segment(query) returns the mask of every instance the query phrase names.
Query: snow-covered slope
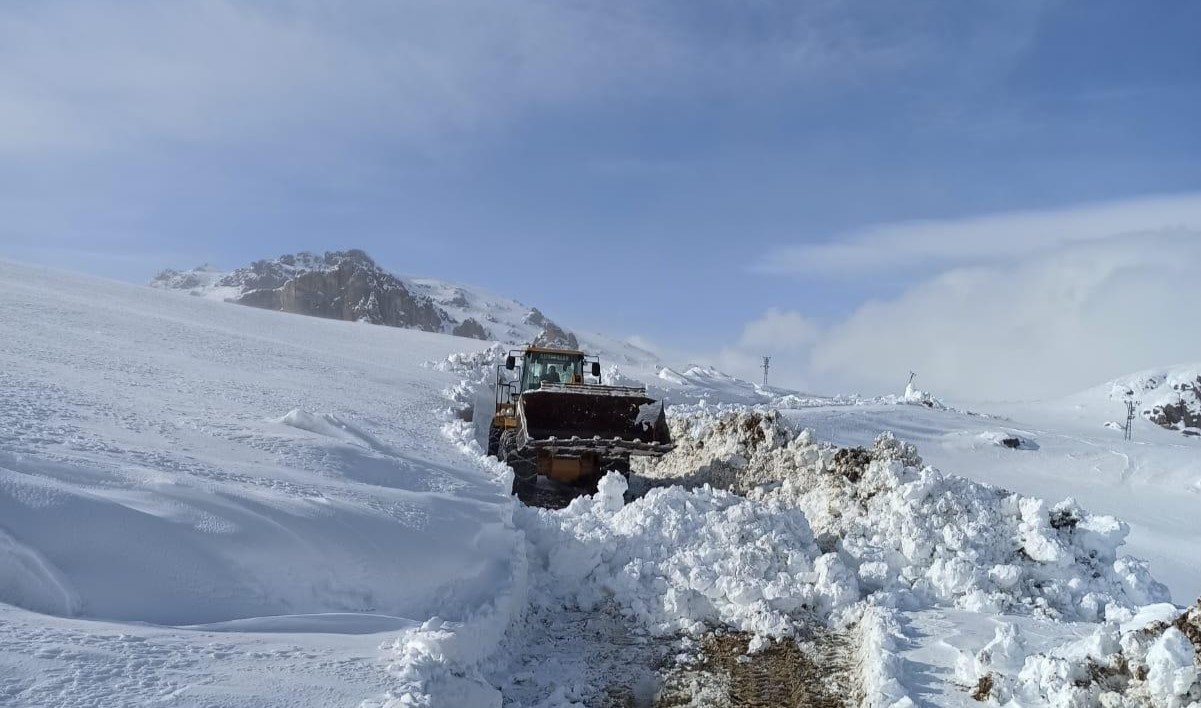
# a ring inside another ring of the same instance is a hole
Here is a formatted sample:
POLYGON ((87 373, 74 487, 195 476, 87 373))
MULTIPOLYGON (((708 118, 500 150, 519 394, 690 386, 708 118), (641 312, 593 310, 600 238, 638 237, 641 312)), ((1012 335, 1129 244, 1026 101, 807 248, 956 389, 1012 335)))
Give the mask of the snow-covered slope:
POLYGON ((510 471, 479 452, 478 424, 456 415, 462 403, 491 398, 488 379, 505 347, 458 337, 266 311, 0 262, 0 705, 112 705, 445 707, 646 705, 670 685, 696 705, 737 705, 708 698, 721 682, 702 685, 704 642, 719 628, 746 631, 747 649, 734 663, 762 668, 758 654, 820 633, 834 643, 834 672, 821 678, 839 694, 872 706, 972 706, 971 692, 1028 706, 1184 706, 1201 699, 1195 646, 1201 624, 1167 603, 1162 579, 1183 602, 1201 586, 1196 562, 1199 441, 1140 419, 1132 443, 1102 422, 1113 401, 1061 401, 962 413, 921 395, 869 401, 781 395, 697 366, 674 370, 620 363, 611 380, 641 379, 678 397, 671 423, 681 444, 656 477, 640 470, 636 498, 616 473, 562 511, 519 507, 507 493, 510 471), (694 678, 672 685, 669 672, 683 670, 694 678))
POLYGON ((1191 437, 1201 437, 1201 363, 1145 371, 1118 379, 1094 391, 1082 394, 1081 398, 1099 398, 1102 393, 1110 400, 1120 402, 1133 401, 1141 415, 1148 420, 1167 429, 1179 431, 1191 437))
POLYGON ((482 343, 457 337, 275 313, 0 262, 0 705, 135 705, 161 700, 176 705, 349 705, 382 692, 390 679, 379 659, 379 632, 391 633, 436 614, 454 622, 486 608, 503 613, 523 574, 507 489, 494 470, 448 444, 442 432, 454 377, 420 365, 482 343), (328 640, 280 639, 279 633, 322 633, 328 640), (163 626, 206 625, 189 631, 163 626))
POLYGON ((226 273, 208 265, 185 271, 164 270, 151 281, 151 287, 180 291, 205 298, 303 314, 444 333, 517 346, 537 342, 585 350, 602 356, 608 363, 648 367, 658 364, 656 355, 627 342, 600 334, 576 333, 561 326, 538 309, 478 287, 429 278, 398 276, 384 269, 361 250, 318 253, 303 252, 262 260, 226 273))
POLYGON ((402 277, 412 292, 431 299, 455 321, 464 322, 469 320, 481 323, 488 335, 484 338, 510 345, 518 346, 536 341, 550 341, 601 356, 604 363, 636 368, 640 370, 657 367, 659 363, 657 355, 629 342, 599 333, 565 329, 536 308, 480 287, 428 278, 402 277))

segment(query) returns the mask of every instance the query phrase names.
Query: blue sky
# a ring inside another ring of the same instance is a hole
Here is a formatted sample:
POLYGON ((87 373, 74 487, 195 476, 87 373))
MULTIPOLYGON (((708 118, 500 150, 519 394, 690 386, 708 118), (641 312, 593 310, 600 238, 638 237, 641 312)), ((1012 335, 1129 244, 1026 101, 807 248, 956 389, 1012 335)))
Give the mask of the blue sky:
MULTIPOLYGON (((1080 212, 1127 204, 1128 234, 1181 226, 1183 243, 1195 236, 1193 197, 1201 191, 1201 42, 1201 5, 1193 2, 834 2, 377 0, 349 3, 209 0, 180 2, 14 0, 0 10, 0 256, 142 282, 160 268, 210 262, 227 267, 299 249, 363 248, 393 270, 483 285, 538 306, 571 325, 642 337, 668 351, 748 374, 748 360, 761 349, 789 359, 782 375, 793 385, 884 386, 860 374, 813 369, 813 348, 874 302, 894 303, 949 270, 967 266, 1014 267, 1004 249, 977 249, 959 259, 910 258, 895 268, 810 268, 796 265, 829 244, 922 239, 908 224, 967 227, 956 239, 1004 241, 989 225, 1011 213, 1033 214, 1048 249, 1062 248, 1061 218, 1097 237, 1115 235, 1080 212), (1158 200, 1174 195, 1186 201, 1168 222, 1158 200)), ((1132 365, 1156 354, 1147 350, 1112 366, 1132 365)))

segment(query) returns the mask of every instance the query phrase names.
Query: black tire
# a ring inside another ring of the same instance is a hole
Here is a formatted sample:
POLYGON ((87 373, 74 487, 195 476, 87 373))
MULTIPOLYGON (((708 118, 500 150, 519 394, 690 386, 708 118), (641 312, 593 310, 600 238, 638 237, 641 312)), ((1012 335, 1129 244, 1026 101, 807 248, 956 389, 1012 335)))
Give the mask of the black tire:
POLYGON ((487 449, 487 454, 500 459, 500 439, 504 429, 500 426, 493 425, 489 427, 487 449))
POLYGON ((511 494, 517 496, 525 501, 530 493, 537 488, 536 474, 527 476, 520 474, 515 466, 514 471, 515 472, 511 490, 511 494))
POLYGON ((517 435, 515 430, 507 430, 502 433, 498 442, 499 458, 511 467, 514 473, 513 493, 518 493, 519 489, 528 489, 536 486, 537 470, 536 461, 519 448, 517 442, 517 435))
POLYGON ((515 485, 535 486, 537 478, 537 466, 534 460, 519 456, 506 460, 514 472, 515 485))

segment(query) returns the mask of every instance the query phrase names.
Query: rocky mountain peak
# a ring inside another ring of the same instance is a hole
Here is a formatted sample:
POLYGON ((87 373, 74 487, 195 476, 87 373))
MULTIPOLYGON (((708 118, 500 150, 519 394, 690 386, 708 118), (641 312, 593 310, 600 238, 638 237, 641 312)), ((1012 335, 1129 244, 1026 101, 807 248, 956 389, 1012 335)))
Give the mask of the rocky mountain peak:
POLYGON ((1201 364, 1143 373, 1112 382, 1110 396, 1112 400, 1135 400, 1143 417, 1150 421, 1167 429, 1179 431, 1188 436, 1201 437, 1201 364))
POLYGON ((220 287, 236 289, 239 294, 232 299, 240 304, 307 315, 440 332, 451 319, 427 297, 412 294, 399 278, 378 266, 364 251, 353 249, 319 254, 303 252, 257 261, 226 276, 216 284, 220 287))
POLYGON ((305 251, 259 260, 226 274, 208 265, 188 271, 165 270, 151 281, 153 287, 188 291, 195 294, 266 309, 444 333, 483 340, 500 339, 513 344, 535 343, 543 346, 579 349, 577 337, 546 317, 540 310, 472 288, 428 279, 403 279, 380 267, 366 252, 358 248, 320 253, 305 251))

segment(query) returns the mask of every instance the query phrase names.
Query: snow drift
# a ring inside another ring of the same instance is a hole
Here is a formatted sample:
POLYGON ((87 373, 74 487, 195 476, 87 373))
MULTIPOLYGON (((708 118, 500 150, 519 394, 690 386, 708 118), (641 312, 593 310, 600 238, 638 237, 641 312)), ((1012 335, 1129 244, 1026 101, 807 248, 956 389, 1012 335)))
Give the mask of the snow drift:
POLYGON ((748 411, 719 414, 700 412, 671 421, 677 449, 643 471, 648 478, 682 480, 691 485, 711 484, 746 493, 750 498, 801 509, 822 545, 849 558, 862 586, 869 591, 885 591, 897 605, 946 602, 968 609, 991 612, 1035 611, 1050 616, 1093 621, 1104 619, 1107 608, 1127 608, 1168 599, 1166 588, 1152 580, 1143 562, 1116 554, 1129 530, 1113 517, 1090 515, 1069 499, 1056 505, 942 473, 923 464, 915 448, 888 434, 880 435, 872 449, 843 449, 817 442, 810 431, 795 432, 781 415, 748 411))

